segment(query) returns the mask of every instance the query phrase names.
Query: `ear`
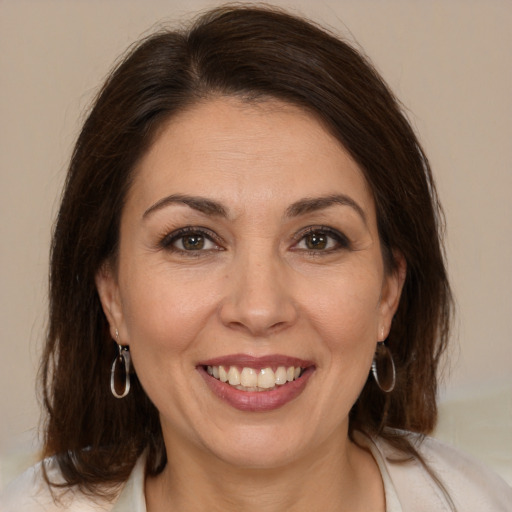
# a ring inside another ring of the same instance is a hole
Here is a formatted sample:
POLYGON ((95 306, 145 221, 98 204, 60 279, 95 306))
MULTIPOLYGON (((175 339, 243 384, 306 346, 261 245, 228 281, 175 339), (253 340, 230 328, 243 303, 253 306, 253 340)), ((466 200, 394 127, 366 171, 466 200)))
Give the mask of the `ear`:
POLYGON ((384 341, 387 337, 390 330, 393 317, 398 307, 407 272, 407 265, 403 254, 398 251, 393 251, 394 267, 391 271, 386 273, 384 277, 382 291, 380 301, 380 322, 377 341, 384 341))
POLYGON ((122 332, 124 324, 124 320, 119 288, 115 271, 110 263, 105 262, 98 271, 95 276, 95 282, 102 306, 104 312, 109 323, 111 337, 116 341, 116 330, 118 330, 120 339, 123 339, 122 332))

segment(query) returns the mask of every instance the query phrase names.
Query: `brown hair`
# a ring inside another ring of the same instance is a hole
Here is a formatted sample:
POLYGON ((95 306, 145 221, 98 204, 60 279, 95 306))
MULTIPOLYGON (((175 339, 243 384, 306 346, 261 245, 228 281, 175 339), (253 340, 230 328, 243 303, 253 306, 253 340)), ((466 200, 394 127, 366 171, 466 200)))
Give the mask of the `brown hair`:
POLYGON ((384 395, 370 377, 350 414, 350 436, 357 429, 372 435, 382 435, 409 455, 416 452, 400 429, 429 434, 436 423, 437 368, 447 343, 450 320, 451 296, 444 265, 440 231, 441 214, 429 164, 398 102, 369 62, 348 44, 315 25, 279 10, 249 6, 217 8, 200 17, 187 31, 160 31, 139 43, 112 73, 98 96, 80 134, 73 153, 53 237, 50 280, 50 323, 41 372, 47 419, 44 455, 55 455, 67 485, 77 484, 87 491, 98 491, 99 484, 125 481, 141 451, 147 450, 149 474, 157 474, 167 463, 157 411, 133 374, 131 393, 121 401, 112 396, 109 386, 110 367, 116 353, 95 287, 95 276, 101 265, 116 258, 120 217, 135 165, 148 148, 155 133, 165 120, 198 101, 215 96, 239 96, 247 101, 274 98, 297 105, 313 113, 332 132, 360 166, 374 195, 380 237, 389 271, 394 267, 393 250, 400 251, 408 265, 402 298, 387 341, 397 368, 396 390, 384 395))

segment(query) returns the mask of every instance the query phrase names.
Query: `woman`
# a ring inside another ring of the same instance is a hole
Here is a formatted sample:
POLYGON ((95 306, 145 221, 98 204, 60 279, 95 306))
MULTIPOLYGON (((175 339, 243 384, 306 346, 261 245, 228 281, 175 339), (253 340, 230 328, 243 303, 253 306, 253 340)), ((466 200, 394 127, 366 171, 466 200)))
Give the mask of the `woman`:
POLYGON ((351 47, 310 23, 275 10, 241 7, 216 9, 203 16, 186 32, 163 32, 146 39, 115 69, 100 93, 80 135, 71 162, 52 245, 50 325, 42 372, 48 418, 43 462, 16 481, 4 499, 2 510, 149 510, 315 510, 332 511, 509 510, 512 494, 503 482, 463 456, 427 438, 436 422, 436 369, 448 341, 451 301, 439 234, 440 210, 428 162, 395 99, 370 65, 351 47))

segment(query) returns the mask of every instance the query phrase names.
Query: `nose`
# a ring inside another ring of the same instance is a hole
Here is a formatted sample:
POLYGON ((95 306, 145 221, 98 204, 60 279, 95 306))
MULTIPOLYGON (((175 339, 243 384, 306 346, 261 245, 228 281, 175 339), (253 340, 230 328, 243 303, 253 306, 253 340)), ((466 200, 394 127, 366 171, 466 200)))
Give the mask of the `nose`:
POLYGON ((271 254, 270 250, 263 254, 253 254, 238 258, 231 266, 227 279, 227 293, 220 307, 220 316, 222 323, 232 329, 236 329, 256 337, 265 337, 288 328, 296 322, 298 315, 297 307, 293 299, 291 283, 287 276, 289 271, 284 263, 271 254))

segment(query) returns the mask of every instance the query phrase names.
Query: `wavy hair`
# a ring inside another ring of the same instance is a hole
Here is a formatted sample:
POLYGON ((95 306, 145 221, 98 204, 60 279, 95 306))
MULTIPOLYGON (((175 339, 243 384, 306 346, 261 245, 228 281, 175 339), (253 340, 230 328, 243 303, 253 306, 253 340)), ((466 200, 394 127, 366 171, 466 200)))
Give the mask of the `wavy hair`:
POLYGON ((131 394, 123 400, 114 399, 109 388, 110 366, 116 354, 95 285, 95 275, 105 262, 116 260, 122 207, 137 163, 146 152, 163 123, 191 105, 217 96, 236 96, 248 102, 273 98, 296 105, 314 114, 358 163, 374 195, 380 239, 388 272, 394 269, 393 251, 400 251, 408 266, 401 300, 387 342, 396 363, 397 381, 394 392, 383 394, 370 377, 350 413, 350 437, 356 430, 383 437, 402 450, 405 456, 417 453, 402 430, 428 434, 436 423, 437 370, 448 340, 452 304, 442 248, 442 215, 428 160, 398 101, 366 58, 351 45, 313 23, 275 8, 240 6, 216 8, 199 17, 187 29, 159 31, 138 43, 112 72, 96 98, 74 148, 53 235, 49 289, 49 326, 41 370, 42 390, 47 413, 44 454, 55 456, 67 485, 77 485, 87 492, 97 492, 103 484, 114 486, 127 478, 138 456, 146 449, 148 474, 158 474, 166 464, 166 454, 157 411, 133 374, 131 394))

